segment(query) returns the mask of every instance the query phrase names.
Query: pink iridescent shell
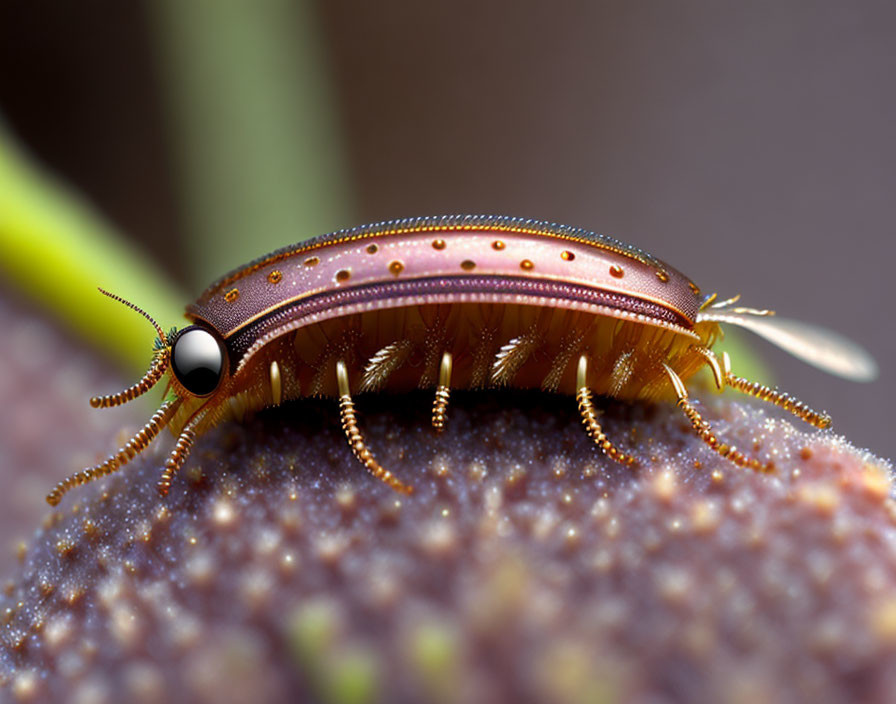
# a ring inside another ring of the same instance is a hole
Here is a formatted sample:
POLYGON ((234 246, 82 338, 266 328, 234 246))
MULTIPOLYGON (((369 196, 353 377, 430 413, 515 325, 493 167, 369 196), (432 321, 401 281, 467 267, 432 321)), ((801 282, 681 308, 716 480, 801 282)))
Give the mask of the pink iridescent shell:
MULTIPOLYGON (((768 312, 733 306, 737 298, 716 303, 684 275, 636 247, 584 230, 539 221, 489 216, 451 216, 391 221, 337 232, 273 252, 232 272, 208 288, 186 312, 193 324, 168 337, 154 321, 159 337, 152 366, 140 382, 117 394, 91 399, 95 408, 120 405, 146 392, 164 376, 173 394, 142 429, 109 460, 60 482, 47 499, 54 505, 69 488, 117 470, 168 426, 178 437, 157 486, 164 496, 198 435, 227 417, 239 419, 258 410, 308 396, 338 397, 341 423, 354 453, 369 472, 400 492, 412 489, 377 462, 360 434, 352 398, 354 392, 434 389, 431 423, 437 432, 444 427, 451 390, 502 386, 574 395, 587 433, 609 458, 631 465, 635 457, 615 447, 602 431, 592 399, 594 393, 625 400, 676 400, 696 432, 711 449, 739 465, 767 472, 772 468, 720 441, 689 399, 685 381, 707 364, 720 390, 727 385, 775 404, 822 428, 831 420, 784 394, 736 376, 712 351, 722 321, 747 327, 820 367, 854 378, 873 377, 874 363, 863 351, 831 333, 800 324, 762 322, 768 312)), ((147 316, 131 303, 107 293, 147 316)))
POLYGON ((699 302, 699 289, 681 273, 633 246, 579 229, 524 219, 464 216, 393 221, 334 233, 279 250, 221 278, 187 309, 189 319, 217 330, 228 346, 232 373, 240 373, 263 347, 285 333, 325 321, 363 313, 416 306, 463 304, 521 305, 583 312, 665 329, 693 338, 699 302))

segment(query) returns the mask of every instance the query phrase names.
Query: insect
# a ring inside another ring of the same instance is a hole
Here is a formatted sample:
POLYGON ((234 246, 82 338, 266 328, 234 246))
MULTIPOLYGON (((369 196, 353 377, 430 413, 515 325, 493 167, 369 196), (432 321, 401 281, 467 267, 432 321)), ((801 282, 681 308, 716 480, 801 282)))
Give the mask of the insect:
POLYGON ((145 426, 105 462, 63 479, 46 498, 54 506, 69 489, 118 470, 141 451, 167 426, 177 438, 158 480, 159 493, 166 495, 198 436, 227 417, 240 419, 260 409, 310 395, 337 398, 342 426, 353 453, 371 474, 399 492, 411 493, 412 487, 376 461, 359 428, 353 401, 354 392, 433 389, 432 424, 437 431, 445 426, 451 389, 495 387, 538 388, 575 397, 586 432, 606 455, 622 464, 634 464, 635 456, 615 445, 602 429, 592 400, 595 393, 625 400, 676 401, 697 434, 712 450, 741 466, 768 472, 774 468, 721 441, 690 399, 685 381, 707 365, 719 390, 726 386, 775 404, 819 428, 829 427, 830 418, 784 393, 734 375, 727 354, 719 358, 712 349, 724 324, 746 328, 820 369, 856 380, 871 380, 877 370, 867 352, 831 331, 773 317, 771 312, 737 306, 738 297, 721 300, 705 294, 683 274, 636 247, 577 228, 526 219, 484 216, 450 216, 396 220, 337 232, 275 251, 223 276, 186 309, 189 326, 167 333, 138 306, 106 292, 102 292, 145 316, 158 331, 151 367, 139 382, 117 394, 90 399, 94 408, 119 406, 145 393, 165 377, 168 384, 167 398, 145 426))

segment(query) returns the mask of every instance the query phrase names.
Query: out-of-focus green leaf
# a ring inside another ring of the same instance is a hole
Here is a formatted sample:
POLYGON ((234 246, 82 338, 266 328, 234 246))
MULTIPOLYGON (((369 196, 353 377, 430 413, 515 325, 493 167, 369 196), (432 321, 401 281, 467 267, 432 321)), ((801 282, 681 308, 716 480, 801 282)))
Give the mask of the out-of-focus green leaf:
POLYGON ((164 0, 149 4, 170 115, 171 134, 189 237, 184 250, 197 286, 204 286, 229 270, 274 249, 353 223, 353 191, 347 172, 342 132, 314 2, 286 0, 164 0))
POLYGON ((186 299, 181 291, 139 251, 126 243, 92 208, 28 159, 9 134, 0 128, 0 274, 11 286, 44 306, 78 334, 101 348, 109 357, 120 360, 138 370, 144 370, 151 357, 154 332, 148 322, 134 312, 102 295, 96 289, 100 286, 134 302, 156 318, 164 328, 181 323, 186 299))

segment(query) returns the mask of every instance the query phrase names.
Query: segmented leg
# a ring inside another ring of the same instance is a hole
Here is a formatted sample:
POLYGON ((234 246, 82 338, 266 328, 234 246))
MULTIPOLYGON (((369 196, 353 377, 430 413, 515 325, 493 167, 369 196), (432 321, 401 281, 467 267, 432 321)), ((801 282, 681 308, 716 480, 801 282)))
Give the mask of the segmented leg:
POLYGON ((712 351, 704 347, 695 348, 707 361, 711 369, 716 386, 720 390, 724 389, 726 378, 718 359, 712 351))
POLYGON ((174 447, 166 461, 162 474, 157 484, 157 492, 163 497, 168 494, 175 474, 182 466, 189 455, 196 438, 196 428, 205 416, 197 413, 182 430, 175 443, 174 447))
POLYGON ((750 395, 778 406, 816 427, 823 429, 830 427, 832 423, 832 419, 827 413, 815 411, 802 402, 786 393, 734 375, 730 369, 730 358, 727 353, 723 353, 723 362, 726 381, 732 387, 743 393, 750 395))
POLYGON ((346 365, 343 360, 336 361, 337 383, 340 396, 339 401, 342 426, 349 444, 357 458, 373 476, 389 485, 392 489, 402 493, 409 494, 413 492, 413 488, 403 483, 390 472, 381 466, 367 447, 359 430, 353 402, 351 398, 346 365))
POLYGON ((123 446, 116 453, 100 464, 81 471, 59 482, 47 496, 46 501, 53 506, 58 505, 64 494, 75 486, 84 484, 117 471, 147 446, 170 421, 180 403, 176 401, 166 401, 156 412, 144 426, 123 446))
POLYGON ((596 418, 596 414, 592 400, 592 393, 587 384, 587 367, 588 361, 586 355, 580 355, 577 371, 577 400, 579 409, 586 432, 609 458, 626 465, 631 465, 636 461, 634 457, 623 452, 615 447, 603 432, 601 427, 596 418))
POLYGON ((691 423, 698 436, 714 451, 721 456, 742 467, 747 467, 759 472, 767 473, 774 472, 773 467, 745 455, 733 446, 720 442, 708 422, 704 420, 688 397, 688 393, 683 381, 668 365, 664 364, 665 369, 679 398, 678 405, 683 411, 691 423))
POLYGON ((452 355, 448 352, 444 352, 441 360, 439 376, 439 384, 436 390, 432 411, 432 426, 440 433, 443 429, 446 421, 447 410, 450 394, 450 381, 452 369, 452 355))
POLYGON ((92 397, 89 404, 94 408, 108 408, 121 405, 135 399, 150 390, 159 380, 168 368, 170 361, 170 351, 167 347, 156 352, 149 369, 139 381, 130 387, 116 394, 92 397))

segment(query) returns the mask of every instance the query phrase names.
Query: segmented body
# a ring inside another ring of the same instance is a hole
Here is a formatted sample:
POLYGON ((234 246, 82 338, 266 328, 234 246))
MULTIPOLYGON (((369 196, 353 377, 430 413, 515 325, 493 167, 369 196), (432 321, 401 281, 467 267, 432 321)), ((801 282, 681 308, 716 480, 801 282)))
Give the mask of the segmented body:
POLYGON ((689 398, 685 383, 700 367, 709 366, 719 389, 728 386, 777 405, 821 428, 831 421, 788 395, 738 377, 711 351, 723 323, 743 326, 823 369, 851 378, 869 381, 877 369, 865 351, 831 332, 793 321, 767 321, 768 312, 734 306, 738 297, 717 303, 680 272, 635 247, 585 230, 538 221, 486 216, 451 216, 393 221, 338 232, 279 250, 225 275, 186 310, 192 325, 168 336, 150 316, 133 304, 103 292, 146 316, 159 332, 153 362, 143 379, 123 392, 90 400, 95 407, 112 407, 134 399, 165 377, 173 396, 125 446, 104 462, 65 479, 46 497, 54 506, 70 488, 116 471, 142 450, 167 425, 178 438, 157 484, 164 496, 201 433, 227 417, 242 418, 262 408, 311 395, 338 398, 340 420, 353 453, 372 475, 400 492, 412 489, 379 463, 362 438, 352 395, 359 392, 400 392, 415 388, 433 389, 432 426, 437 432, 446 425, 451 388, 529 387, 575 396, 587 434, 608 457, 623 464, 635 464, 636 456, 614 446, 601 427, 592 401, 595 393, 625 400, 676 400, 695 432, 712 450, 739 465, 767 472, 773 468, 720 441, 689 398))
MULTIPOLYGON (((435 387, 442 353, 453 355, 452 388, 514 387, 543 389, 572 395, 576 393, 575 360, 586 351, 592 359, 590 384, 596 393, 627 399, 673 398, 662 364, 666 362, 685 379, 706 363, 692 348, 712 344, 718 331, 715 323, 697 324, 699 289, 681 273, 633 247, 584 231, 529 220, 467 217, 399 221, 335 233, 280 250, 222 278, 188 308, 187 318, 218 331, 227 345, 231 385, 228 414, 238 416, 274 404, 276 391, 270 383, 269 364, 276 360, 280 369, 281 401, 312 395, 338 396, 334 368, 337 358, 346 358, 352 392, 435 387), (370 365, 379 352, 398 341, 399 347, 370 365)), ((177 430, 198 406, 190 404, 181 409, 173 425, 177 430)))

